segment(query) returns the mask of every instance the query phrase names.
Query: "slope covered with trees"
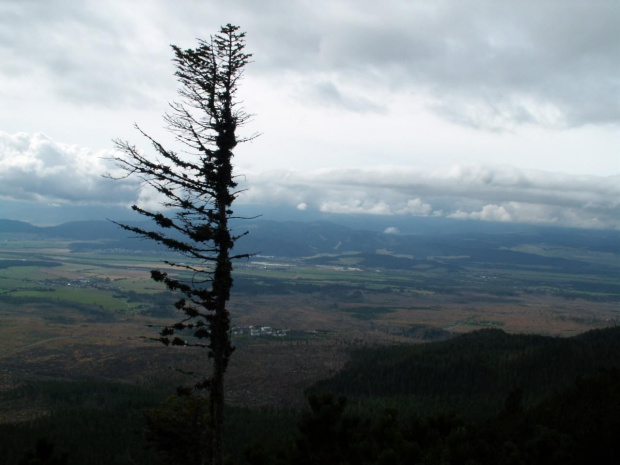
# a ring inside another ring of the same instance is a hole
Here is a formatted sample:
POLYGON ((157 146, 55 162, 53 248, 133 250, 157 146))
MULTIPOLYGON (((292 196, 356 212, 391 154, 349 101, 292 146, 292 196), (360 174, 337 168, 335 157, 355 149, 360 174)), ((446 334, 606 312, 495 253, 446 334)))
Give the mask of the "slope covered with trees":
POLYGON ((554 338, 537 335, 510 335, 498 329, 485 329, 462 335, 447 341, 418 345, 408 345, 360 349, 353 352, 351 361, 333 378, 319 381, 309 392, 330 392, 379 410, 388 406, 412 413, 433 413, 450 410, 470 418, 483 418, 501 410, 505 397, 515 389, 522 390, 526 404, 539 402, 554 391, 567 385, 576 377, 593 374, 599 368, 620 367, 620 327, 592 331, 570 338, 554 338))
MULTIPOLYGON (((482 330, 447 341, 411 346, 366 348, 355 352, 349 365, 333 378, 316 384, 310 397, 309 408, 301 412, 240 409, 229 409, 226 425, 228 436, 226 455, 230 464, 323 464, 328 463, 392 464, 409 463, 548 464, 615 463, 620 452, 615 436, 620 427, 620 328, 591 331, 569 339, 522 335, 510 335, 497 330, 482 330)), ((165 396, 164 391, 91 381, 87 382, 38 382, 24 385, 0 395, 0 407, 12 403, 48 406, 47 414, 31 420, 0 425, 1 455, 14 464, 27 450, 35 450, 37 438, 42 437, 54 444, 59 452, 67 451, 69 464, 159 463, 169 445, 146 434, 144 412, 153 409, 165 396)), ((162 405, 169 410, 170 401, 162 405)))

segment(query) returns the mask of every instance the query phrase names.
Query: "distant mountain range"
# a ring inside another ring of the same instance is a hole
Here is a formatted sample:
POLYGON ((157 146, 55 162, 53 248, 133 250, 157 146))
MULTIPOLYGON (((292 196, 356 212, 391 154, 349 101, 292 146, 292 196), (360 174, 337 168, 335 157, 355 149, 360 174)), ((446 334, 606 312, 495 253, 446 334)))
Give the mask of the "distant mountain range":
MULTIPOLYGON (((524 244, 538 244, 550 248, 562 248, 583 249, 585 253, 601 252, 620 254, 620 232, 531 226, 438 219, 412 220, 402 228, 416 231, 407 234, 382 231, 382 225, 369 224, 369 229, 362 229, 361 219, 356 226, 355 218, 347 225, 324 221, 300 222, 259 219, 237 220, 233 227, 236 232, 249 231, 248 235, 239 240, 235 252, 290 258, 314 257, 328 262, 330 256, 356 253, 366 257, 379 254, 397 268, 401 262, 452 257, 451 263, 459 264, 457 257, 487 263, 510 263, 514 265, 538 267, 546 266, 558 269, 586 271, 588 263, 560 257, 509 250, 524 244)), ((111 249, 125 249, 137 251, 163 250, 161 245, 139 238, 109 221, 81 221, 46 227, 37 227, 25 222, 0 219, 0 234, 15 234, 46 238, 56 238, 71 241, 71 248, 76 251, 111 249)), ((134 223, 144 228, 150 228, 149 222, 134 223)))

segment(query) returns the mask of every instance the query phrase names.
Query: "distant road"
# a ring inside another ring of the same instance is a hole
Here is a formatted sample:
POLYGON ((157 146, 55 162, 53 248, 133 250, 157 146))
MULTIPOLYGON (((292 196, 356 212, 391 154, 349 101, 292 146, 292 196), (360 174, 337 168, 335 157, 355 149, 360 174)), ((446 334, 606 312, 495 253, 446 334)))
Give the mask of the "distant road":
POLYGON ((15 348, 9 350, 2 353, 0 353, 0 357, 8 355, 12 353, 18 352, 34 346, 46 343, 51 341, 63 339, 74 339, 74 338, 63 336, 58 336, 60 337, 55 337, 42 340, 29 344, 15 348))

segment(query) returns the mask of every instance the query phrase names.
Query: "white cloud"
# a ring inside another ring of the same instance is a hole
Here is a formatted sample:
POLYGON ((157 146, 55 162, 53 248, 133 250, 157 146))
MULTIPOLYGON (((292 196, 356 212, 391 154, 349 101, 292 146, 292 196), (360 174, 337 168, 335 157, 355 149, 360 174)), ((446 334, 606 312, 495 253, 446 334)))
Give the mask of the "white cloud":
POLYGON ((418 216, 428 216, 432 212, 432 208, 430 204, 424 202, 419 198, 415 198, 417 199, 412 199, 407 201, 406 206, 406 210, 397 213, 407 213, 418 216))
MULTIPOLYGON (((244 180, 246 191, 239 198, 242 203, 291 206, 301 210, 312 209, 330 213, 347 214, 440 216, 452 218, 488 221, 521 222, 592 228, 620 228, 620 176, 577 176, 519 169, 509 166, 475 165, 451 165, 443 169, 428 170, 387 167, 368 169, 327 169, 303 172, 287 170, 249 174, 244 180)), ((148 209, 159 209, 163 198, 145 187, 135 177, 114 182, 101 176, 108 172, 118 175, 112 162, 106 159, 115 154, 111 151, 94 152, 77 146, 57 142, 41 134, 20 133, 12 135, 0 131, 0 198, 16 200, 37 200, 52 203, 83 205, 88 204, 137 204, 148 209)))
POLYGON ((105 158, 114 154, 110 151, 95 152, 73 145, 58 143, 42 134, 32 134, 20 133, 12 135, 0 131, 0 197, 16 200, 40 200, 48 202, 65 202, 77 204, 100 203, 119 204, 133 202, 138 192, 139 184, 137 179, 127 179, 115 182, 101 176, 107 172, 115 173, 114 168, 105 158))
POLYGON ((294 171, 249 175, 247 193, 239 201, 250 203, 275 203, 295 205, 302 201, 310 208, 332 213, 355 214, 437 216, 492 221, 541 223, 575 227, 620 228, 620 176, 573 176, 562 174, 523 170, 507 166, 456 165, 444 169, 429 171, 405 169, 401 167, 370 170, 354 169, 320 170, 302 173, 294 171))
POLYGON ((326 200, 319 207, 320 211, 329 213, 350 214, 393 215, 392 207, 383 201, 371 201, 350 198, 342 201, 326 200))
POLYGON ((569 226, 583 228, 610 228, 620 229, 620 223, 617 216, 602 218, 593 212, 584 209, 572 208, 562 208, 550 205, 539 205, 516 202, 506 202, 500 205, 494 204, 485 205, 481 210, 468 212, 460 210, 446 216, 456 219, 506 222, 569 226))
POLYGON ((389 227, 384 230, 384 234, 400 234, 400 232, 398 228, 394 227, 389 227))

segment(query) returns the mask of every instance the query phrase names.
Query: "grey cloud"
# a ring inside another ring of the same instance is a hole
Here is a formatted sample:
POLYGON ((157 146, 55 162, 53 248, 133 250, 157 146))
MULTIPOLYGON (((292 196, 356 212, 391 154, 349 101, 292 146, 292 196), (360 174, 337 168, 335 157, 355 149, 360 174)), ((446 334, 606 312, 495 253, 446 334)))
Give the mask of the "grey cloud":
POLYGON ((360 113, 372 112, 375 113, 385 113, 386 109, 384 105, 378 104, 361 96, 356 95, 352 95, 340 89, 331 81, 324 80, 314 84, 309 93, 309 101, 314 102, 319 101, 328 106, 335 106, 350 111, 360 113))
POLYGON ((579 1, 487 0, 464 2, 459 0, 374 2, 353 0, 339 2, 299 0, 295 2, 265 1, 258 4, 247 0, 236 2, 175 2, 137 0, 133 2, 85 0, 81 2, 6 0, 0 5, 0 56, 4 76, 15 79, 43 74, 50 91, 79 103, 113 106, 119 105, 148 106, 161 89, 174 90, 168 43, 193 45, 194 38, 210 34, 221 24, 231 20, 249 32, 249 48, 258 57, 251 73, 289 84, 295 93, 311 95, 325 86, 325 76, 337 76, 331 102, 323 88, 324 103, 355 111, 374 111, 381 108, 369 95, 378 90, 417 93, 431 97, 430 107, 439 115, 461 124, 498 130, 510 129, 513 125, 534 123, 560 127, 620 122, 620 55, 619 40, 620 6, 616 0, 579 1))
POLYGON ((408 169, 364 171, 360 170, 334 170, 322 176, 326 181, 335 184, 359 187, 368 186, 395 191, 405 195, 416 195, 471 198, 483 201, 508 201, 515 200, 534 203, 545 203, 563 206, 581 205, 590 208, 617 208, 620 204, 620 176, 615 176, 604 178, 593 176, 579 176, 522 170, 508 166, 456 165, 447 170, 425 172, 408 169))
POLYGON ((128 204, 134 201, 139 193, 140 186, 137 180, 130 179, 114 182, 101 176, 108 172, 114 173, 114 167, 104 159, 113 155, 110 151, 94 153, 89 150, 72 145, 58 143, 40 134, 31 135, 24 133, 11 135, 0 131, 0 198, 12 200, 29 200, 77 204, 128 204))
POLYGON ((301 72, 337 72, 349 79, 364 82, 370 87, 385 86, 396 89, 430 92, 435 100, 433 107, 439 113, 459 123, 501 129, 514 124, 535 122, 555 126, 620 122, 620 83, 617 79, 620 69, 620 50, 617 46, 619 36, 620 6, 613 0, 582 2, 485 0, 474 2, 451 0, 435 2, 387 2, 359 7, 356 15, 343 8, 340 15, 333 15, 328 19, 317 12, 292 32, 299 37, 311 29, 320 35, 320 45, 298 62, 293 39, 289 49, 287 42, 281 43, 279 56, 288 55, 288 61, 276 65, 301 72))
POLYGON ((116 108, 120 105, 147 106, 151 104, 154 93, 165 85, 165 79, 170 77, 172 68, 169 64, 170 55, 166 42, 153 44, 152 48, 143 46, 148 37, 139 37, 135 25, 140 24, 137 18, 129 18, 113 11, 114 5, 89 1, 81 2, 67 2, 20 1, 3 4, 6 14, 0 14, 0 30, 6 31, 0 38, 0 55, 4 65, 1 72, 6 80, 35 80, 32 85, 45 85, 47 91, 57 95, 62 99, 77 104, 92 104, 116 108))

